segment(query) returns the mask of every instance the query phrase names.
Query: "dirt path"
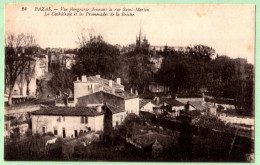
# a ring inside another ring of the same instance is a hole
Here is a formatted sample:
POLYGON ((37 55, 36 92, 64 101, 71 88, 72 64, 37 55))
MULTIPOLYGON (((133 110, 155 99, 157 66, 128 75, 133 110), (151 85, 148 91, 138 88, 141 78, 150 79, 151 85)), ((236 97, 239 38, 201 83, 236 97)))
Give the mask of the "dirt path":
POLYGON ((46 102, 53 101, 55 99, 53 93, 49 87, 48 83, 51 79, 53 75, 52 73, 48 73, 40 80, 40 84, 39 88, 41 93, 39 99, 40 102, 46 102))

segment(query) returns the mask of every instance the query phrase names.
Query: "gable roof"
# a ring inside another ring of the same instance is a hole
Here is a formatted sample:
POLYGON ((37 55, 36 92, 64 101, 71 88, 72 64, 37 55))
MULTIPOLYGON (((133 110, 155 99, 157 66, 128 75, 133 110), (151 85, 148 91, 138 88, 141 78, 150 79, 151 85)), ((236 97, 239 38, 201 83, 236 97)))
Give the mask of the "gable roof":
POLYGON ((165 103, 171 106, 182 106, 186 105, 182 103, 177 100, 170 98, 159 98, 159 104, 156 100, 152 100, 152 104, 153 103, 156 105, 160 105, 165 103))
MULTIPOLYGON (((129 92, 125 91, 121 92, 117 92, 113 93, 105 91, 100 91, 95 93, 103 93, 115 96, 126 100, 127 99, 137 98, 138 96, 129 92)), ((95 94, 94 92, 93 94, 95 94)), ((91 93, 90 95, 92 95, 91 93)))
POLYGON ((161 101, 164 102, 165 102, 171 106, 181 106, 186 105, 174 99, 170 98, 162 98, 161 101))
POLYGON ((139 108, 141 108, 153 100, 149 99, 141 99, 140 97, 139 102, 139 108))
POLYGON ((102 115, 105 113, 103 112, 97 112, 95 108, 93 107, 49 107, 31 113, 34 115, 40 115, 57 116, 97 116, 102 115))
POLYGON ((201 98, 201 101, 200 98, 199 98, 195 100, 191 98, 177 98, 178 101, 183 103, 184 104, 188 103, 186 102, 189 101, 189 104, 197 110, 201 110, 205 108, 203 106, 202 103, 203 102, 201 98))
MULTIPOLYGON (((108 87, 109 87, 109 80, 107 79, 101 78, 94 76, 90 76, 86 78, 88 79, 87 80, 88 82, 99 83, 101 85, 108 87)), ((116 81, 112 81, 112 88, 124 88, 124 86, 115 82, 116 81)))

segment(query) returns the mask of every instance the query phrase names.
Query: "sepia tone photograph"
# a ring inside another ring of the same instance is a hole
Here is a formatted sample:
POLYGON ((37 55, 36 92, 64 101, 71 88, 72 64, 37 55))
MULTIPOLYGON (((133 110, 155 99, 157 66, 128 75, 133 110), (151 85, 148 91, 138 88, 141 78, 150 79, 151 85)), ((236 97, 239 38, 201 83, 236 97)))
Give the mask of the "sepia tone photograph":
POLYGON ((254 107, 255 63, 255 5, 239 4, 226 5, 192 4, 47 4, 6 3, 5 8, 5 29, 4 102, 4 161, 73 161, 94 162, 98 161, 109 162, 255 162, 255 111, 254 107))

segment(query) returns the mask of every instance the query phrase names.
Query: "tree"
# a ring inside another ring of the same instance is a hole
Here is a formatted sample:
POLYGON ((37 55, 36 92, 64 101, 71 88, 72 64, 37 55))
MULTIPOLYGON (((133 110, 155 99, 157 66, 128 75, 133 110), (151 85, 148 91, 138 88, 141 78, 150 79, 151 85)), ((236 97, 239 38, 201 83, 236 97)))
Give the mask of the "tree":
POLYGON ((54 71, 52 79, 48 82, 50 87, 51 87, 55 94, 56 93, 58 92, 61 93, 64 98, 66 94, 67 96, 71 90, 72 92, 73 90, 73 81, 76 76, 73 74, 71 70, 67 69, 64 69, 60 68, 54 71))
POLYGON ((131 87, 133 87, 139 91, 143 91, 141 92, 144 93, 148 85, 152 78, 152 73, 150 65, 150 62, 147 56, 143 54, 138 54, 134 55, 127 61, 126 62, 130 63, 129 69, 130 67, 129 74, 129 75, 131 87))
POLYGON ((23 95, 23 89, 25 82, 26 82, 24 77, 24 73, 22 73, 18 76, 17 80, 17 84, 18 86, 20 91, 20 95, 23 95))
POLYGON ((35 76, 35 68, 36 64, 35 60, 29 60, 24 70, 24 73, 27 86, 26 91, 27 96, 28 96, 30 91, 29 90, 29 85, 33 76, 35 76))
POLYGON ((93 36, 91 33, 88 37, 83 34, 80 35, 78 43, 80 47, 78 52, 77 55, 76 63, 73 68, 77 75, 94 75, 99 74, 107 78, 114 78, 118 73, 118 69, 120 65, 119 56, 120 53, 118 48, 105 42, 102 37, 103 36, 97 35, 99 36, 93 36), (80 74, 79 71, 84 71, 80 74))
POLYGON ((11 105, 12 103, 12 96, 13 88, 19 75, 21 75, 29 64, 28 64, 29 62, 35 60, 30 57, 26 56, 24 46, 28 46, 29 42, 30 43, 34 43, 35 39, 33 42, 31 41, 27 41, 28 38, 32 39, 33 37, 32 35, 28 35, 20 34, 16 35, 12 34, 8 34, 5 40, 5 91, 6 93, 6 88, 7 86, 9 90, 8 93, 8 104, 11 105))

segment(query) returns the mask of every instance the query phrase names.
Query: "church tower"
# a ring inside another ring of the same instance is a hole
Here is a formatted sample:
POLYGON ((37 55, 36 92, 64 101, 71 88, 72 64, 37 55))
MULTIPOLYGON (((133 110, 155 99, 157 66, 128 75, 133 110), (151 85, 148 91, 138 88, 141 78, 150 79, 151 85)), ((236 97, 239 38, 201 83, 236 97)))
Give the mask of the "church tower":
POLYGON ((140 27, 139 36, 136 37, 136 48, 139 49, 141 48, 142 42, 143 41, 142 30, 141 25, 140 27))

